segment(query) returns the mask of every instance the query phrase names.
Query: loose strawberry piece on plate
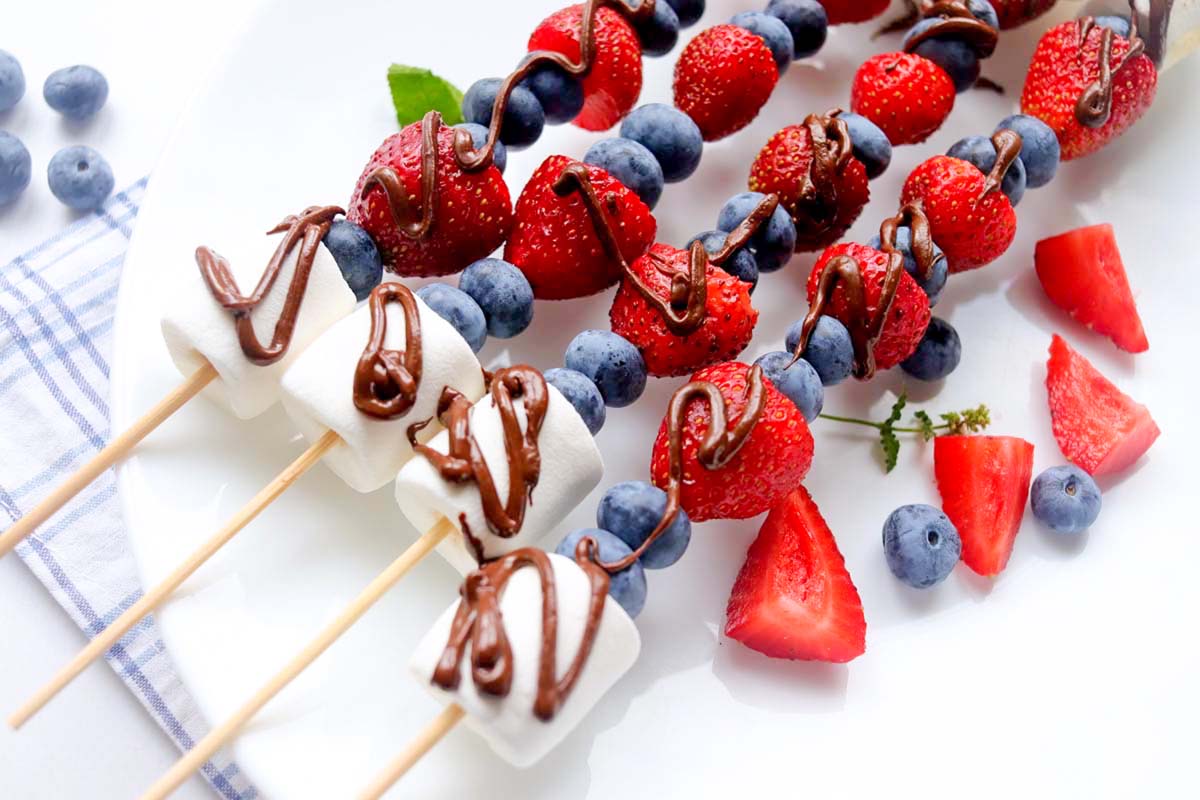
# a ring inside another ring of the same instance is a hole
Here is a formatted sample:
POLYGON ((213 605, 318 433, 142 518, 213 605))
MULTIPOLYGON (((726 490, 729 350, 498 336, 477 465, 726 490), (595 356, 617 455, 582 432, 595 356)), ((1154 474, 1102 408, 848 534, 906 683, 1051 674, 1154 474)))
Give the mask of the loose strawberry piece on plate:
POLYGON ((1047 367, 1047 389, 1054 436, 1064 456, 1094 476, 1120 472, 1138 460, 1161 434, 1147 408, 1123 393, 1060 336, 1056 335, 1052 339, 1047 367))
POLYGON ((942 125, 953 109, 956 93, 954 83, 950 76, 936 64, 916 54, 894 52, 873 56, 862 64, 854 77, 851 93, 851 109, 875 123, 894 145, 922 143, 942 125))
POLYGON ((884 12, 890 4, 891 0, 819 0, 825 9, 829 24, 859 23, 875 18, 884 12))
POLYGON ((844 663, 864 654, 866 625, 861 600, 832 534, 807 490, 799 486, 769 513, 736 579, 727 606, 726 635, 769 657, 844 663))
POLYGON ((778 69, 771 52, 762 38, 741 27, 725 24, 704 30, 689 42, 680 55, 676 65, 673 84, 675 105, 692 119, 700 129, 705 141, 715 141, 742 129, 754 119, 769 98, 778 79, 778 69))
POLYGON ((1111 224, 1103 224, 1078 229, 1037 242, 1035 253, 1036 273, 1047 295, 1057 306, 1088 327, 1111 338, 1118 347, 1129 352, 1138 353, 1150 349, 1132 294, 1111 224))

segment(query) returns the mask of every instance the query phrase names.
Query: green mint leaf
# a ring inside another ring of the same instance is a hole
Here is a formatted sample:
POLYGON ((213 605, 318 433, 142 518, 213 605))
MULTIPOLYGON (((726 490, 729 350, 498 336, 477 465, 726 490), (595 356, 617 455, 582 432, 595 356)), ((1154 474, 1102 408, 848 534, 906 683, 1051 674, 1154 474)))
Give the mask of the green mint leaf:
POLYGON ((904 409, 907 403, 906 393, 901 392, 893 406, 889 418, 883 422, 880 428, 880 445, 884 455, 885 471, 889 473, 896 467, 900 446, 900 442, 894 431, 895 424, 901 420, 904 409))
POLYGON ((428 111, 435 110, 441 113, 444 124, 455 125, 463 122, 461 107, 463 95, 454 85, 426 69, 396 64, 391 64, 387 72, 387 78, 398 123, 402 128, 423 118, 428 111))
POLYGON ((901 420, 903 411, 907 404, 907 397, 906 393, 902 391, 895 402, 892 407, 890 416, 884 423, 885 427, 890 428, 897 422, 901 420))
POLYGON ((925 441, 929 441, 935 437, 934 423, 928 414, 924 410, 919 410, 913 415, 919 426, 920 430, 920 434, 925 441))

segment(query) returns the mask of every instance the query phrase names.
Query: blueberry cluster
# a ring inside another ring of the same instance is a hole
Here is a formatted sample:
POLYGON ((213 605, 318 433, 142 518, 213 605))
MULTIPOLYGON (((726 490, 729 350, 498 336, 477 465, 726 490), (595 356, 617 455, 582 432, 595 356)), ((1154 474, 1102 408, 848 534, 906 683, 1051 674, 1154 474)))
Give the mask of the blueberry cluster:
MULTIPOLYGON (((114 180, 110 165, 96 150, 85 146, 70 146, 57 152, 48 164, 48 183, 53 194, 66 205, 77 210, 90 210, 100 206, 113 190, 114 180)), ((45 81, 42 95, 49 106, 71 120, 84 120, 91 117, 106 103, 109 85, 103 75, 92 67, 78 65, 54 71, 45 81)), ((18 137, 6 131, 0 131, 0 206, 13 201, 28 187, 31 180, 32 163, 29 151, 18 137)), ((26 85, 23 71, 18 61, 8 52, 0 50, 0 114, 12 108, 24 97, 26 85)))
MULTIPOLYGON (((909 45, 944 20, 940 15, 919 20, 907 33, 904 41, 905 49, 934 62, 950 76, 958 93, 973 87, 979 78, 981 70, 981 60, 991 55, 991 50, 982 49, 977 42, 964 35, 940 34, 924 40, 914 46, 909 45)), ((1000 28, 997 14, 988 0, 968 0, 967 6, 973 16, 997 32, 1000 28)))

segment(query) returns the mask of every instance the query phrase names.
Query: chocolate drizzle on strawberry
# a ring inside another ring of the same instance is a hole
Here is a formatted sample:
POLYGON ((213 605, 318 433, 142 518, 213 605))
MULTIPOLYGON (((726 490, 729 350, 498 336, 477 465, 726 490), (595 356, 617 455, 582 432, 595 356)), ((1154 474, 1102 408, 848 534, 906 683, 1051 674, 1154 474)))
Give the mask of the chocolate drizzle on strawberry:
POLYGON ((954 38, 964 40, 976 51, 981 58, 988 58, 993 54, 998 42, 998 31, 971 13, 967 0, 937 0, 933 2, 926 0, 918 6, 921 19, 938 19, 937 23, 912 37, 905 45, 905 52, 913 53, 918 46, 926 41, 940 37, 954 38))
POLYGON ((808 131, 812 153, 809 168, 803 179, 792 214, 793 221, 798 230, 808 237, 817 237, 826 232, 835 224, 839 210, 837 179, 845 170, 853 155, 853 145, 846 123, 838 117, 842 109, 835 109, 823 115, 809 114, 802 123, 808 131))
POLYGON ((945 256, 936 250, 928 218, 919 204, 909 203, 902 207, 896 215, 885 220, 880 226, 880 249, 891 256, 902 255, 895 244, 899 227, 908 227, 910 231, 910 248, 917 266, 918 275, 923 282, 932 276, 933 267, 945 256))
POLYGON ((356 408, 365 414, 382 419, 391 419, 407 413, 415 403, 423 369, 420 317, 414 296, 406 286, 397 282, 384 282, 371 291, 368 302, 371 320, 369 338, 355 370, 353 388, 353 400, 356 408), (405 326, 404 351, 384 349, 388 325, 387 306, 394 303, 400 306, 405 326))
MULTIPOLYGON (((1075 118, 1081 125, 1091 128, 1103 127, 1109 120, 1112 108, 1114 76, 1130 62, 1144 53, 1146 48, 1145 42, 1140 38, 1138 30, 1138 14, 1135 4, 1131 1, 1129 48, 1114 66, 1113 59, 1113 46, 1115 31, 1106 27, 1099 29, 1100 39, 1097 61, 1098 74, 1095 80, 1084 88, 1075 106, 1075 118)), ((1077 33, 1079 44, 1079 57, 1082 63, 1083 53, 1090 35, 1096 27, 1095 17, 1082 17, 1077 22, 1077 33)))
POLYGON ((979 196, 980 200, 1001 189, 1003 180, 1009 169, 1019 156, 1023 146, 1023 139, 1019 134, 1011 130, 1004 129, 997 132, 991 137, 991 141, 997 153, 996 160, 991 171, 987 174, 984 186, 979 196))

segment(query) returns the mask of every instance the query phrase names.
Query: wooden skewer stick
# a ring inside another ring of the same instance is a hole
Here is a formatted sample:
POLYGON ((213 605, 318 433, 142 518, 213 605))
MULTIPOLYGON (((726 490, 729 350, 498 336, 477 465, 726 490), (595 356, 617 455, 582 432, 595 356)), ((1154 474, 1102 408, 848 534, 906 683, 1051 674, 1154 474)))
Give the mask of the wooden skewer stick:
POLYGON ((166 578, 143 596, 116 620, 98 635, 27 702, 7 719, 13 729, 19 728, 86 668, 93 661, 105 653, 142 619, 155 610, 189 577, 319 460, 323 455, 341 440, 334 431, 328 431, 240 510, 225 526, 205 542, 166 578))
POLYGON ((425 533, 368 585, 342 613, 322 630, 302 651, 228 719, 209 733, 188 752, 142 796, 140 800, 162 800, 170 795, 194 772, 230 741, 254 715, 298 676, 356 622, 408 572, 444 538, 457 530, 449 520, 442 518, 432 529, 425 533))
POLYGON ((465 714, 464 708, 453 702, 432 720, 426 726, 384 770, 375 777, 371 783, 359 796, 359 800, 377 800, 401 778, 461 720, 465 714))
POLYGON ((217 376, 216 368, 206 363, 94 456, 63 483, 0 535, 0 557, 5 555, 116 462, 122 458, 148 435, 197 394, 217 376))

